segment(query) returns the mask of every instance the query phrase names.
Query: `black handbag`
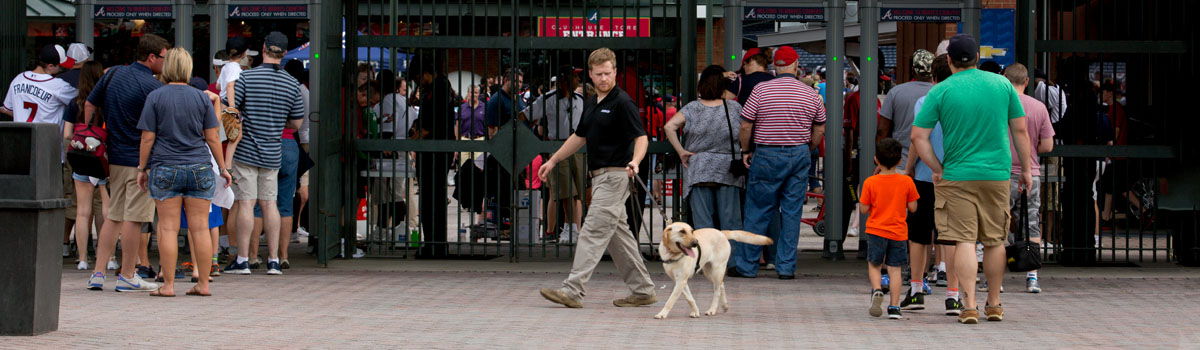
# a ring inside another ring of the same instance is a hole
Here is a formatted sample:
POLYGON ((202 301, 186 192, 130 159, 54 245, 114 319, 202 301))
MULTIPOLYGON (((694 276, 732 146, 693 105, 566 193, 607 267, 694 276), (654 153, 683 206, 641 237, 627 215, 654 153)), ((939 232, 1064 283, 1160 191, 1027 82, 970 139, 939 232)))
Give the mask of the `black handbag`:
POLYGON ((1016 232, 1018 236, 1014 238, 1015 242, 1006 247, 1007 265, 1009 270, 1013 272, 1025 272, 1040 269, 1042 264, 1040 244, 1028 240, 1027 234, 1028 228, 1027 194, 1020 194, 1020 204, 1019 224, 1016 232))
POLYGON ((742 159, 739 158, 734 146, 735 136, 731 119, 729 114, 726 100, 722 99, 723 107, 727 120, 727 125, 729 126, 730 136, 730 151, 731 149, 730 173, 736 177, 741 177, 748 174, 748 169, 742 159))

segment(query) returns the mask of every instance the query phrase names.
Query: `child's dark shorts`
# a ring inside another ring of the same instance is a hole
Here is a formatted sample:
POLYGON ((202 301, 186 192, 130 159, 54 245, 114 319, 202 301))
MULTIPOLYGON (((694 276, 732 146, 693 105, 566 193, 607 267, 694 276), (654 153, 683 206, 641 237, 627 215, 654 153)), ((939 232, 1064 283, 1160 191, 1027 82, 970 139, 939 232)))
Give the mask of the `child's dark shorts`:
POLYGON ((908 264, 908 252, 907 241, 898 241, 885 238, 871 234, 867 234, 868 240, 868 246, 867 261, 873 265, 878 265, 882 264, 894 267, 902 267, 908 264))

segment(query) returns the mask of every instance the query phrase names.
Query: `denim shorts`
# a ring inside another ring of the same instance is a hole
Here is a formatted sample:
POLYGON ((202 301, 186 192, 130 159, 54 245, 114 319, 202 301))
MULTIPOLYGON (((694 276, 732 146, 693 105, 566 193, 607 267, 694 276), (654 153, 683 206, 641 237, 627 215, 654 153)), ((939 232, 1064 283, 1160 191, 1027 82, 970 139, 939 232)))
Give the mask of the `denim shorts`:
MULTIPOLYGON (((82 175, 75 173, 72 172, 71 177, 74 180, 80 182, 90 183, 90 177, 82 175)), ((100 179, 97 184, 98 185, 102 186, 103 185, 107 185, 107 179, 100 179)))
POLYGON ((875 265, 883 264, 887 266, 898 267, 902 267, 908 264, 908 256, 907 241, 898 241, 885 238, 871 234, 867 234, 868 238, 868 249, 867 260, 870 264, 875 265))
POLYGON ((149 186, 150 197, 156 200, 163 200, 175 197, 199 198, 200 199, 211 200, 214 193, 216 175, 210 163, 205 163, 185 165, 162 165, 152 168, 149 173, 149 186))

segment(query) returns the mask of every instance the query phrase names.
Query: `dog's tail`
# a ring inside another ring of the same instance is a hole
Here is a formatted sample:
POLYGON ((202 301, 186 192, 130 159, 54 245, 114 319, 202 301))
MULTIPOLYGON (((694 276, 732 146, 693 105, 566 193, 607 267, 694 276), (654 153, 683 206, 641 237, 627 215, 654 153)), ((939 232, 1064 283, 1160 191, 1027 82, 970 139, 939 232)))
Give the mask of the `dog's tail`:
POLYGON ((729 239, 740 242, 750 244, 763 246, 772 244, 773 242, 770 238, 744 231, 736 230, 723 230, 722 233, 729 239))

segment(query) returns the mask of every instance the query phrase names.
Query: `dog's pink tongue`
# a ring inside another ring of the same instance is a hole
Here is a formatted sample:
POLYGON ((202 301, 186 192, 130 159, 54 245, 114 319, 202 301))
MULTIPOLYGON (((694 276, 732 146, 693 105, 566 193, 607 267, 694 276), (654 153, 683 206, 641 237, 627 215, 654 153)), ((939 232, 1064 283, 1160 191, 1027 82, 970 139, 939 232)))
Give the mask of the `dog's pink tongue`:
POLYGON ((689 247, 680 247, 682 248, 684 253, 689 256, 693 258, 696 258, 696 255, 694 251, 689 247))

